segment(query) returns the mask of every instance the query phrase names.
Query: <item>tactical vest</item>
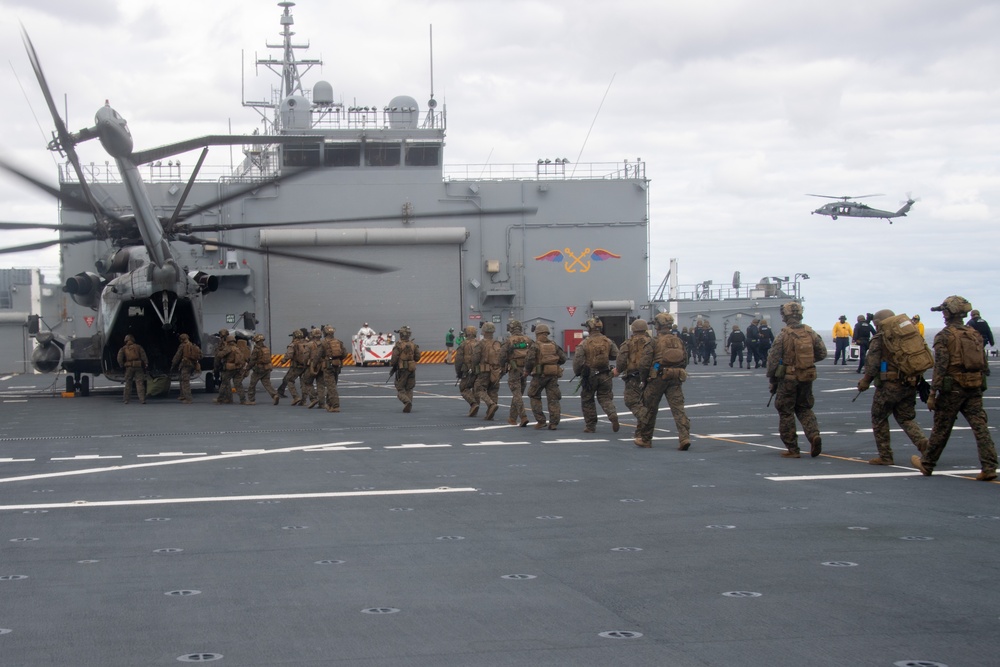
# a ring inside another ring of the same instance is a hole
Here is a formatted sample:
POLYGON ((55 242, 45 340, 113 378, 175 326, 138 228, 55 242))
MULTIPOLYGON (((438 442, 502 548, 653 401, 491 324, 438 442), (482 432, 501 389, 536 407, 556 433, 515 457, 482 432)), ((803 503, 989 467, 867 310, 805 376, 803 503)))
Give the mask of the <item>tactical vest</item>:
POLYGON ((482 339, 480 342, 480 365, 479 372, 487 372, 499 368, 500 348, 502 347, 498 341, 490 339, 482 339))
MULTIPOLYGON (((907 315, 902 314, 882 320, 878 326, 888 367, 893 366, 898 378, 888 377, 882 379, 913 379, 934 366, 934 358, 923 337, 907 315)), ((887 370, 887 375, 892 372, 887 370)))
POLYGON ((460 369, 463 373, 467 373, 473 371, 473 356, 476 344, 476 340, 471 338, 463 341, 459 347, 462 357, 462 364, 460 369))
POLYGON ((559 365, 559 359, 558 346, 554 343, 550 341, 538 341, 536 345, 538 349, 538 362, 535 371, 535 375, 540 375, 550 377, 556 377, 561 376, 561 368, 559 365))
POLYGON ((190 342, 188 342, 183 345, 182 357, 184 360, 196 363, 201 361, 202 356, 202 351, 199 346, 190 342))
POLYGON ((518 368, 523 368, 528 349, 530 345, 530 339, 522 335, 513 335, 508 338, 508 346, 510 351, 508 361, 511 366, 518 368))
POLYGON ((329 338, 324 341, 324 347, 327 364, 334 367, 341 366, 344 353, 343 344, 339 339, 333 338, 329 338))
POLYGON ((682 368, 687 358, 686 351, 682 342, 678 337, 666 332, 658 333, 658 335, 653 343, 654 347, 653 362, 655 368, 682 368))
POLYGON ((638 372, 642 356, 642 352, 647 344, 652 344, 652 340, 649 336, 640 334, 633 336, 624 343, 626 358, 626 375, 638 372))
POLYGON ((602 334, 594 334, 589 337, 584 345, 586 366, 593 371, 603 371, 609 369, 611 346, 611 340, 602 334))
POLYGON ((948 375, 964 388, 981 388, 983 384, 983 373, 986 368, 986 362, 984 352, 984 344, 981 336, 973 327, 963 326, 948 327, 944 330, 952 334, 947 337, 947 344, 949 356, 948 375))
POLYGON ((298 339, 292 342, 293 349, 292 362, 299 366, 303 366, 309 364, 309 346, 303 341, 298 339))
POLYGON ((135 343, 128 343, 124 349, 125 362, 126 367, 137 367, 141 366, 141 356, 140 347, 135 343))
POLYGON ((271 361, 271 350, 265 345, 259 344, 254 347, 252 359, 251 360, 256 368, 257 366, 262 370, 269 370, 273 368, 271 361))
POLYGON ((805 325, 798 327, 787 327, 782 331, 785 335, 782 352, 782 361, 785 367, 785 379, 806 382, 810 382, 816 379, 815 352, 813 342, 812 329, 805 325))

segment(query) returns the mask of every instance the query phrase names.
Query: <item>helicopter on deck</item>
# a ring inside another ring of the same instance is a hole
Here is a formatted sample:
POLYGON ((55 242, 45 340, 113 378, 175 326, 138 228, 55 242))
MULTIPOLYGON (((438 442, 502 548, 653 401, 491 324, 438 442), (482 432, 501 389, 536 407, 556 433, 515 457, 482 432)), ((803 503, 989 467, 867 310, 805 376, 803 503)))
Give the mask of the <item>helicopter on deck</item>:
POLYGON ((814 214, 827 215, 836 220, 839 216, 850 217, 861 217, 884 218, 892 224, 892 218, 905 217, 916 200, 908 196, 906 201, 900 209, 894 212, 874 208, 863 203, 851 200, 885 195, 879 194, 870 194, 859 196, 832 196, 816 194, 807 194, 811 196, 833 199, 840 201, 826 204, 811 212, 814 214))

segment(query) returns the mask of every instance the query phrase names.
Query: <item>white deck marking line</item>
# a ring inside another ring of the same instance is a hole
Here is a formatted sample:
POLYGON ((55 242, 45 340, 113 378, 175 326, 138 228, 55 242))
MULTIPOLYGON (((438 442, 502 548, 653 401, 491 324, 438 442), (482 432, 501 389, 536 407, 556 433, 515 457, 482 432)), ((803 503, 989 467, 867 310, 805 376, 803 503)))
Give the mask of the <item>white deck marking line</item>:
POLYGON ((311 499, 377 496, 417 495, 452 493, 465 493, 479 491, 472 487, 439 487, 431 489, 411 489, 335 492, 292 494, 177 498, 145 499, 108 501, 88 501, 82 500, 66 503, 11 505, 0 506, 0 510, 57 509, 68 508, 103 507, 155 505, 242 501, 311 499))
POLYGON ((4 402, 2 403, 27 403, 27 399, 6 399, 2 401, 4 402))
POLYGON ((857 387, 847 387, 849 388, 826 389, 820 390, 820 393, 825 393, 848 392, 858 392, 857 387))
POLYGON ((120 459, 123 457, 119 455, 78 455, 71 457, 54 457, 49 460, 54 461, 63 461, 86 460, 113 459, 120 459))
POLYGON ((346 442, 299 446, 269 450, 256 450, 245 452, 226 453, 218 455, 178 459, 96 468, 85 469, 5 478, 0 478, 0 483, 54 478, 143 468, 190 463, 197 463, 256 455, 283 453, 298 451, 307 451, 313 448, 320 448, 356 444, 360 444, 360 441, 344 441, 346 442))
POLYGON ((449 448, 453 446, 450 444, 432 444, 414 443, 412 444, 404 444, 392 446, 387 445, 384 449, 409 449, 432 448, 449 448))
POLYGON ((0 458, 0 463, 23 462, 32 462, 37 459, 24 459, 4 458, 0 458))
POLYGON ((372 448, 367 446, 363 447, 335 446, 323 446, 321 447, 311 448, 305 451, 314 452, 337 451, 358 451, 371 450, 372 448))
POLYGON ((566 438, 568 439, 546 440, 541 441, 545 444, 568 444, 591 443, 595 443, 610 442, 606 439, 584 439, 566 438))
MULTIPOLYGON (((909 470, 904 468, 897 472, 841 474, 801 476, 792 476, 770 477, 764 478, 772 481, 804 481, 850 479, 922 476, 921 472, 914 470, 909 470)), ((934 471, 934 476, 953 476, 974 475, 980 472, 978 469, 963 471, 957 471, 953 470, 947 471, 934 471)))
POLYGON ((524 445, 531 444, 527 441, 517 441, 513 442, 497 441, 482 441, 477 443, 464 443, 463 446, 471 447, 480 446, 493 446, 516 445, 524 445))
POLYGON ((162 452, 157 454, 138 454, 136 458, 154 458, 161 457, 184 456, 205 456, 208 454, 204 452, 162 452))

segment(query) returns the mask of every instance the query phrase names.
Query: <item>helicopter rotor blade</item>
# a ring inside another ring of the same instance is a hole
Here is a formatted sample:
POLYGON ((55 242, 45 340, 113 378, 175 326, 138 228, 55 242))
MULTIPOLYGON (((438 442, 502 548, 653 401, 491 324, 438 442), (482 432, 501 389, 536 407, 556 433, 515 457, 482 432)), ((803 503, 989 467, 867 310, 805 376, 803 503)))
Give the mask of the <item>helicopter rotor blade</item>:
POLYGON ((221 245, 226 247, 262 255, 270 255, 303 261, 358 270, 371 273, 389 273, 399 269, 377 264, 358 261, 332 259, 268 248, 258 248, 233 244, 229 242, 221 242, 217 240, 203 239, 191 235, 183 234, 176 237, 180 241, 196 245, 210 245, 217 246, 221 245))
MULTIPOLYGON (((0 169, 5 171, 23 180, 36 188, 58 200, 65 209, 83 212, 94 213, 95 209, 79 199, 67 194, 0 158, 0 169)), ((95 203, 96 209, 99 213, 98 220, 105 219, 118 223, 124 223, 123 219, 95 203)), ((94 233, 100 235, 96 226, 89 227, 94 233)))
POLYGON ((196 164, 189 178, 186 186, 179 199, 172 215, 168 222, 164 226, 164 231, 169 234, 173 229, 180 216, 182 208, 193 186, 199 172, 208 154, 208 148, 204 147, 196 164))
POLYGON ((310 168, 300 170, 290 171, 243 187, 214 200, 197 206, 183 214, 177 215, 176 222, 182 221, 233 200, 238 199, 265 187, 287 181, 310 172, 310 168))
POLYGON ((85 232, 93 232, 93 225, 71 225, 55 223, 19 222, 8 222, 0 221, 0 231, 5 230, 15 230, 40 229, 62 231, 85 232))
POLYGON ((256 228, 266 228, 292 226, 349 223, 380 222, 404 218, 408 220, 484 216, 525 215, 533 215, 537 213, 537 207, 523 207, 521 208, 493 209, 487 209, 476 211, 459 211, 428 213, 413 213, 409 214, 397 213, 385 215, 365 216, 319 220, 300 221, 269 223, 239 223, 228 225, 220 225, 191 227, 190 231, 194 232, 213 231, 223 231, 256 228))
POLYGON ((96 218, 100 223, 101 209, 87 184, 79 158, 75 150, 75 141, 59 114, 39 61, 38 56, 29 37, 22 24, 22 37, 29 59, 56 128, 58 147, 69 159, 77 175, 87 201, 96 218))
POLYGON ((93 235, 86 235, 88 236, 73 237, 43 241, 15 246, 0 248, 0 254, 6 254, 41 249, 62 244, 73 244, 94 241, 93 235))

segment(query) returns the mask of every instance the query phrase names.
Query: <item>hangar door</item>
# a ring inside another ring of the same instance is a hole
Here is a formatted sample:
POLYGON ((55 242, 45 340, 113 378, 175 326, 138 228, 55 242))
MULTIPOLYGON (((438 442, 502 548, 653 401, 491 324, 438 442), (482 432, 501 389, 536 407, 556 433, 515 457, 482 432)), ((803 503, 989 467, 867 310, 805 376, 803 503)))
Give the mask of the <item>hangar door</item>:
POLYGON ((269 255, 266 263, 268 328, 271 332, 275 352, 282 351, 292 329, 330 323, 337 329, 337 336, 348 345, 351 337, 366 321, 375 331, 388 332, 407 324, 413 331, 413 339, 425 350, 444 349, 443 339, 447 328, 461 325, 461 245, 466 235, 465 228, 448 229, 436 234, 431 230, 295 230, 291 234, 329 231, 335 234, 332 240, 320 235, 315 246, 301 236, 266 238, 262 231, 261 244, 305 255, 382 265, 396 270, 384 273, 373 273, 269 255))

